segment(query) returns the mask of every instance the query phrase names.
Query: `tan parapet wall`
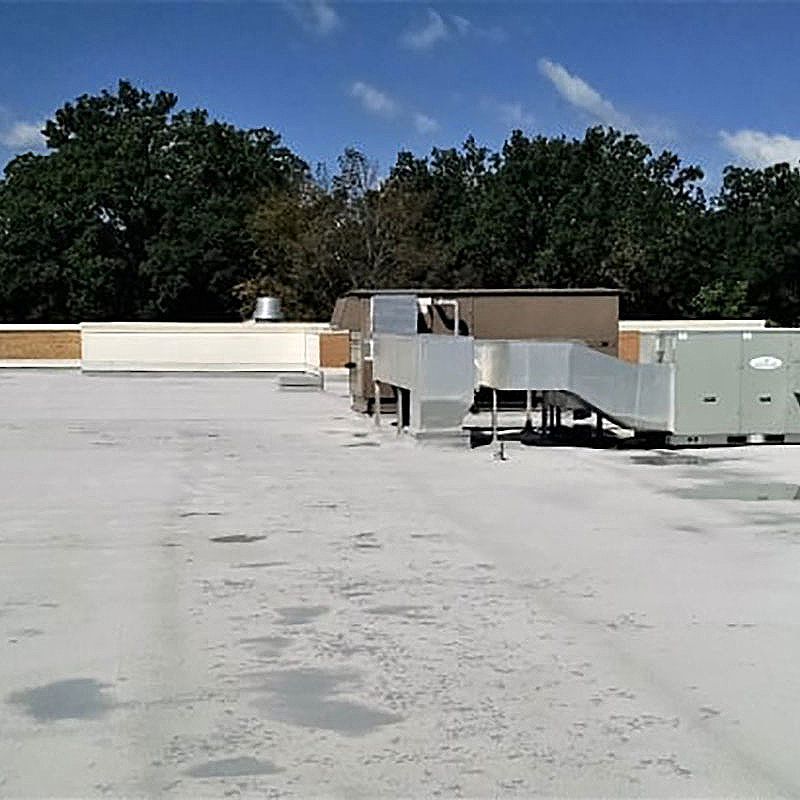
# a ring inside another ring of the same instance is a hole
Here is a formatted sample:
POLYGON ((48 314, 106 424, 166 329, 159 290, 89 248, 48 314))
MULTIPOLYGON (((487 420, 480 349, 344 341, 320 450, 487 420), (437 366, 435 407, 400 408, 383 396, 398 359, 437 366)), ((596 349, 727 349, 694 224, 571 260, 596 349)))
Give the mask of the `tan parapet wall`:
POLYGON ((619 332, 618 345, 619 359, 632 363, 638 363, 640 358, 640 332, 637 330, 622 330, 619 332))
POLYGON ((320 334, 320 366, 326 368, 342 368, 350 359, 350 350, 349 331, 338 331, 336 332, 328 332, 320 334))
POLYGON ((41 362, 45 363, 56 362, 75 363, 81 360, 81 334, 79 325, 6 325, 0 325, 0 361, 19 362, 41 362))

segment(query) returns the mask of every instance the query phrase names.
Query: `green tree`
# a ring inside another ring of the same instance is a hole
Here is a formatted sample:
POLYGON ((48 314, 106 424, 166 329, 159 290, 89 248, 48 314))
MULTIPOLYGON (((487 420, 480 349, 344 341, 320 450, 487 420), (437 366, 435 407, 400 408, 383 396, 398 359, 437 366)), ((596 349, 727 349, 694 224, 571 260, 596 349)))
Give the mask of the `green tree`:
POLYGON ((434 206, 430 193, 423 198, 417 187, 410 188, 401 177, 393 175, 381 185, 377 179, 377 167, 356 149, 348 148, 339 159, 339 170, 333 178, 300 183, 263 201, 250 219, 250 231, 256 245, 257 274, 236 286, 243 314, 248 314, 260 294, 280 295, 288 315, 298 319, 326 319, 337 297, 353 288, 401 287, 425 283, 431 273, 439 267, 438 254, 441 250, 430 236, 429 213, 434 206))
POLYGON ((715 279, 727 287, 745 284, 747 288, 747 304, 759 314, 774 322, 787 325, 800 325, 800 168, 781 163, 764 169, 729 167, 725 170, 721 192, 714 202, 714 209, 709 218, 709 226, 719 258, 715 279))
POLYGON ((748 318, 756 312, 748 300, 749 285, 746 281, 717 278, 711 282, 703 284, 691 303, 691 307, 698 317, 725 318, 748 318))
POLYGON ((265 199, 249 218, 249 230, 255 244, 255 274, 237 285, 236 292, 243 314, 248 314, 260 294, 281 296, 287 314, 296 319, 324 319, 329 317, 337 296, 353 288, 371 285, 380 272, 385 252, 379 215, 375 203, 377 198, 375 168, 358 150, 348 148, 339 160, 339 172, 330 180, 312 180, 308 177, 265 199))
POLYGON ((344 222, 341 201, 314 184, 309 182, 272 195, 261 203, 249 220, 250 234, 255 242, 254 259, 256 267, 254 274, 238 284, 234 290, 244 316, 251 313, 258 295, 280 296, 286 314, 292 319, 315 320, 328 318, 337 297, 360 283, 359 262, 350 257, 351 244, 344 222))
POLYGON ((226 319, 237 313, 233 287, 254 272, 253 241, 244 222, 261 199, 302 179, 308 168, 280 142, 280 137, 269 129, 244 130, 210 119, 204 110, 176 111, 177 96, 163 91, 152 95, 121 80, 116 91, 83 96, 59 109, 44 127, 47 155, 24 155, 10 162, 0 183, 0 318, 14 321, 98 319, 226 319))
POLYGON ((404 207, 424 214, 413 224, 395 226, 403 234, 393 250, 412 253, 420 270, 406 268, 398 274, 421 274, 425 283, 457 287, 606 286, 622 289, 625 312, 653 316, 688 313, 711 255, 703 237, 705 200, 697 185, 703 174, 697 167, 683 166, 677 156, 666 151, 657 156, 637 137, 594 127, 580 141, 540 136, 529 138, 515 130, 499 153, 491 153, 469 137, 460 150, 434 150, 428 159, 419 159, 402 152, 381 192, 405 198, 404 207), (424 264, 425 248, 435 253, 436 264, 424 264))
POLYGON ((488 178, 484 204, 474 231, 491 231, 483 261, 490 267, 492 281, 514 286, 606 286, 623 290, 623 309, 630 314, 662 316, 683 311, 695 290, 692 274, 701 272, 705 256, 699 233, 706 203, 696 184, 703 174, 697 167, 683 167, 677 157, 667 151, 657 156, 634 135, 623 135, 610 129, 593 128, 580 140, 529 138, 516 131, 505 145, 496 167, 488 178))

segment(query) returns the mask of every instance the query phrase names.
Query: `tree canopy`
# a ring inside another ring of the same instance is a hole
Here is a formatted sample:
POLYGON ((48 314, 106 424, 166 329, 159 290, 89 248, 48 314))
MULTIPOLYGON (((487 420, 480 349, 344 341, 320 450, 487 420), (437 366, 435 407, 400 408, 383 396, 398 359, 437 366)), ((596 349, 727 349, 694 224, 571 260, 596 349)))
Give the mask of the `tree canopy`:
POLYGON ((245 221, 261 199, 302 179, 307 169, 302 161, 280 144, 280 137, 268 128, 244 131, 210 119, 204 110, 176 111, 177 96, 163 91, 152 96, 122 80, 116 92, 82 97, 58 110, 44 127, 47 155, 26 154, 10 162, 0 185, 0 316, 9 320, 105 319, 225 319, 237 309, 233 288, 254 267, 252 255, 254 244, 245 221))
POLYGON ((402 150, 383 179, 371 159, 356 149, 345 149, 334 176, 311 172, 272 129, 243 130, 209 118, 206 110, 177 110, 177 97, 167 92, 149 93, 122 81, 114 92, 85 95, 59 109, 44 127, 47 154, 24 154, 10 162, 0 183, 0 318, 4 321, 51 321, 89 319, 231 319, 248 312, 258 294, 279 294, 292 318, 327 318, 337 295, 354 287, 463 287, 602 286, 621 289, 623 314, 644 317, 760 315, 780 324, 800 324, 800 168, 782 163, 763 169, 727 167, 718 196, 706 199, 702 190, 703 170, 669 151, 655 152, 637 136, 596 126, 579 138, 532 136, 514 130, 497 153, 469 138, 459 147, 433 150, 425 158, 402 150))

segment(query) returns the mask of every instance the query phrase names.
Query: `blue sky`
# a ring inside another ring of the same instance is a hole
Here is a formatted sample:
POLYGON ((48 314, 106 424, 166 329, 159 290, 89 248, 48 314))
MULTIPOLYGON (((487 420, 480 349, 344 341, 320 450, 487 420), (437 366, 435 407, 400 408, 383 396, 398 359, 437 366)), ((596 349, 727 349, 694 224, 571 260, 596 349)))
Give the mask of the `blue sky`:
POLYGON ((387 172, 399 147, 425 154, 434 146, 454 146, 472 132, 480 142, 498 148, 514 126, 532 133, 580 135, 588 124, 603 123, 640 133, 651 144, 672 149, 707 168, 712 189, 725 163, 756 165, 800 158, 800 4, 746 3, 382 3, 285 0, 271 3, 0 3, 0 165, 17 153, 38 145, 40 123, 66 100, 112 86, 122 77, 151 90, 168 89, 178 93, 181 107, 205 106, 212 115, 243 127, 268 126, 282 133, 287 143, 312 165, 322 160, 331 164, 346 145, 359 146, 387 172))

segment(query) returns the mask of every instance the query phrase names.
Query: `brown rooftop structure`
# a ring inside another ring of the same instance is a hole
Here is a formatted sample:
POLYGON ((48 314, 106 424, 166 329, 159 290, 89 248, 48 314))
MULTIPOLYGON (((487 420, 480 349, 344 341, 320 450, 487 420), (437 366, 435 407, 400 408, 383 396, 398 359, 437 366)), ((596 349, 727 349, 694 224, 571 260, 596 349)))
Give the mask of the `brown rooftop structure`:
POLYGON ((350 387, 353 409, 368 411, 374 401, 371 354, 372 324, 372 298, 378 294, 415 295, 420 299, 442 300, 448 303, 429 303, 427 311, 419 310, 419 332, 453 335, 457 308, 458 334, 472 336, 477 339, 507 339, 566 340, 580 342, 609 355, 617 356, 618 342, 619 290, 603 288, 539 288, 514 289, 452 289, 418 288, 381 290, 361 289, 352 290, 337 300, 332 319, 333 327, 350 331, 351 372, 350 387))

